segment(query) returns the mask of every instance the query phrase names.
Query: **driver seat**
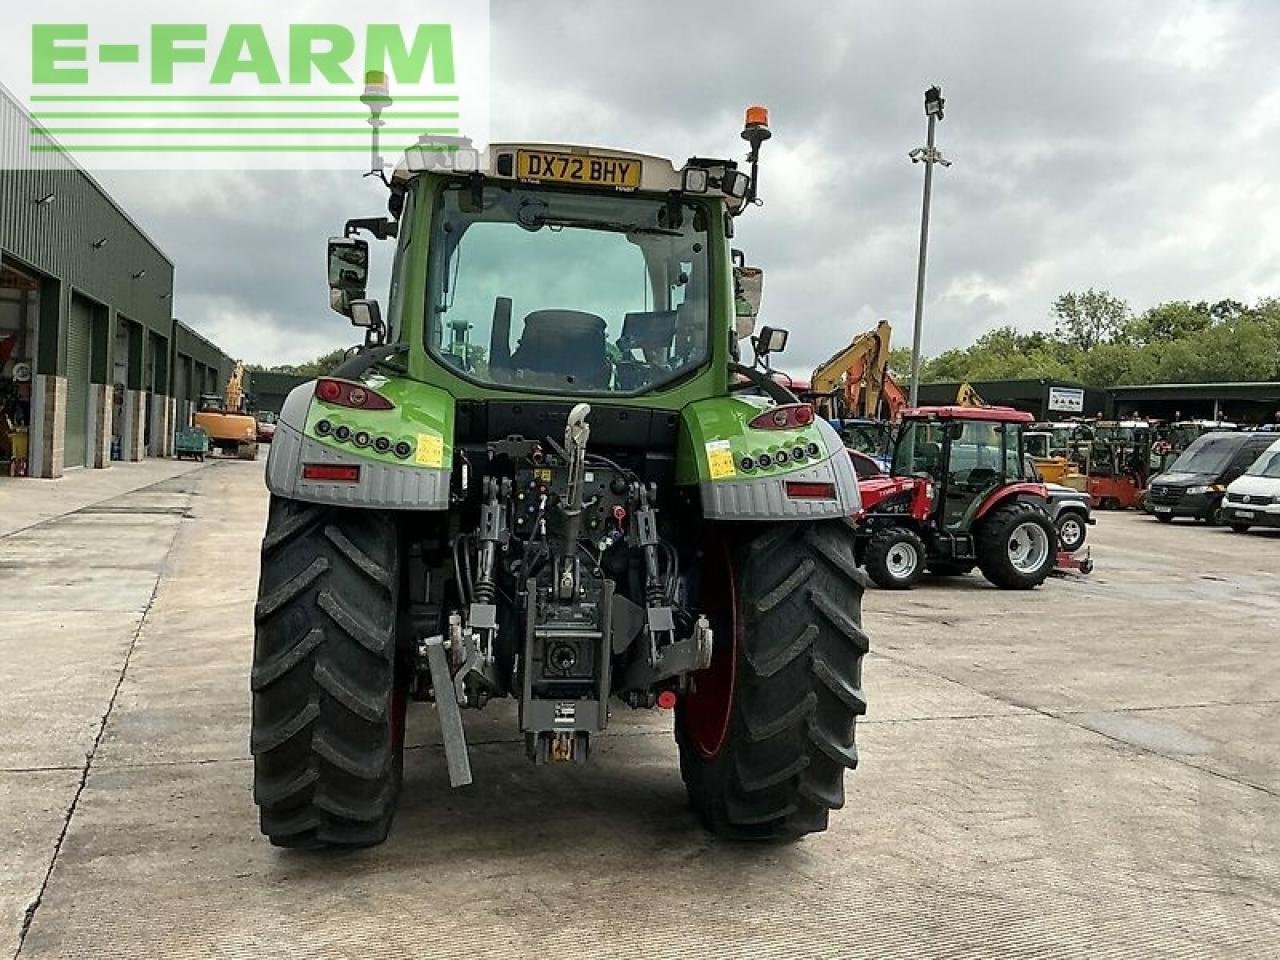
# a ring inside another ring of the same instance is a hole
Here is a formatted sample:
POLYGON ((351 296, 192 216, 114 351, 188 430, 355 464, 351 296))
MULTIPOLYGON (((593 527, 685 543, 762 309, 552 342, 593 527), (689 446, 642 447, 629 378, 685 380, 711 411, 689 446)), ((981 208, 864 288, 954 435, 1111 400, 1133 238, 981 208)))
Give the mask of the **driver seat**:
POLYGON ((597 315, 574 310, 537 310, 525 316, 519 344, 511 356, 511 367, 537 373, 563 376, 583 385, 600 389, 608 389, 611 371, 607 356, 605 319, 597 315))

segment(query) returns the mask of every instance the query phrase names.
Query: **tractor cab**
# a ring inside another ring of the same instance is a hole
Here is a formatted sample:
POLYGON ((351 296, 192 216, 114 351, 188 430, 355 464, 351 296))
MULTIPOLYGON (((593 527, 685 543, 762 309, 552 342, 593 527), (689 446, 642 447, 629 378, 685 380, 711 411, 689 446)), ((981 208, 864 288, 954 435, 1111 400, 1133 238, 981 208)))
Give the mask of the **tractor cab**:
POLYGON ((1010 484, 1033 479, 1024 475, 1022 429, 1033 420, 1029 414, 1006 408, 980 408, 941 407, 912 410, 904 420, 891 463, 891 477, 927 478, 934 485, 933 510, 947 529, 967 528, 990 495, 1010 484))
POLYGON ((889 475, 861 482, 863 509, 858 518, 862 559, 872 579, 882 586, 897 589, 910 587, 926 568, 936 573, 967 573, 976 566, 997 586, 1025 589, 1039 585, 1052 569, 1056 550, 1056 534, 1045 510, 1047 490, 1025 467, 1023 432, 1034 418, 1013 408, 944 406, 906 409, 895 443, 889 475))

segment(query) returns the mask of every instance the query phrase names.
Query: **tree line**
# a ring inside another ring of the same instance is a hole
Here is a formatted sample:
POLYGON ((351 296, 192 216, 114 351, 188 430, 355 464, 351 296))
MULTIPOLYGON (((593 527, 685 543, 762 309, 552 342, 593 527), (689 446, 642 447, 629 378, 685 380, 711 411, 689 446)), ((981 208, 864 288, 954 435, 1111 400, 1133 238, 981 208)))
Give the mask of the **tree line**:
MULTIPOLYGON (((949 350, 922 361, 921 383, 1036 378, 1071 380, 1099 388, 1125 384, 1257 381, 1280 380, 1280 299, 1268 297, 1250 306, 1234 299, 1212 302, 1167 301, 1136 314, 1125 301, 1106 291, 1090 289, 1083 292, 1068 292, 1056 299, 1050 312, 1053 330, 1025 332, 1008 325, 986 333, 968 347, 949 350)), ((893 350, 890 363, 901 382, 909 378, 910 350, 893 350)))

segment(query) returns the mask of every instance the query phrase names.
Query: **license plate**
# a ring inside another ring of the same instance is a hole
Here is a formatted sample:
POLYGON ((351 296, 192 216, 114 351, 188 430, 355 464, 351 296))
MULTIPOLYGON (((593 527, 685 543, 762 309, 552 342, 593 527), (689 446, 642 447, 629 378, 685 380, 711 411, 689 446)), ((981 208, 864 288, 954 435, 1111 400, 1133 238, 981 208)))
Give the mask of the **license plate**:
POLYGON ((1155 506, 1153 510, 1157 513, 1171 513, 1173 508, 1170 506, 1155 506))
POLYGON ((1238 509, 1233 511, 1234 517, 1240 519, 1254 519, 1255 515, 1254 511, 1240 510, 1238 509))
POLYGON ((528 181, 608 186, 618 188, 633 189, 640 187, 642 162, 638 160, 603 157, 584 156, 554 151, 518 150, 516 172, 518 179, 528 181))

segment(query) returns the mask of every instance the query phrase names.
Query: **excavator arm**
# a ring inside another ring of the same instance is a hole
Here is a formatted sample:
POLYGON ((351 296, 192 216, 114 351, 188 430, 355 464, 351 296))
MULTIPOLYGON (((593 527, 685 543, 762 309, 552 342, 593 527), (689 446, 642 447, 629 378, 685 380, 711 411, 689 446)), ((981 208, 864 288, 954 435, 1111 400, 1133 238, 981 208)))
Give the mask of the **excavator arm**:
POLYGON ((909 404, 908 396, 891 372, 886 369, 884 373, 883 393, 890 420, 898 420, 902 412, 909 404))
POLYGON ((858 335, 846 346, 814 370, 810 386, 819 414, 825 417, 875 417, 886 378, 891 334, 891 325, 885 320, 880 320, 874 330, 858 335), (837 392, 843 409, 833 409, 837 392))

